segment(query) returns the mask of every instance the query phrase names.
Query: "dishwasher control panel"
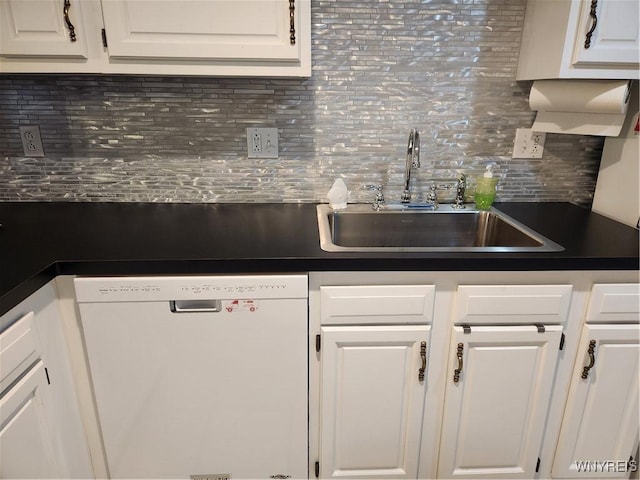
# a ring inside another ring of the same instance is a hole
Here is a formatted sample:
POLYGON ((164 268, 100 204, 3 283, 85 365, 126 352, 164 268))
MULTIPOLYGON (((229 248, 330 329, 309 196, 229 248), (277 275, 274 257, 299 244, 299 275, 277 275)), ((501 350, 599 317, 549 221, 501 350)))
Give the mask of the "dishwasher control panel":
POLYGON ((79 277, 74 280, 77 302, 162 301, 205 299, 235 299, 308 298, 308 280, 306 275, 243 275, 241 276, 175 276, 115 277, 79 277))

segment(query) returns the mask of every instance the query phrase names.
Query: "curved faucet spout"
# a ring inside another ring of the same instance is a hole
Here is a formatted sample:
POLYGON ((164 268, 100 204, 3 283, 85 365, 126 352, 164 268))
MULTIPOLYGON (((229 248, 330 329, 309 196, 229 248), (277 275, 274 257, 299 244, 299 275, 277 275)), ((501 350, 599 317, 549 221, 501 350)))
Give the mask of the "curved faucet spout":
POLYGON ((420 137, 417 129, 413 128, 410 132, 407 149, 407 154, 405 166, 404 181, 404 189, 402 193, 401 200, 402 203, 409 203, 411 199, 410 184, 411 172, 412 168, 420 168, 420 137))

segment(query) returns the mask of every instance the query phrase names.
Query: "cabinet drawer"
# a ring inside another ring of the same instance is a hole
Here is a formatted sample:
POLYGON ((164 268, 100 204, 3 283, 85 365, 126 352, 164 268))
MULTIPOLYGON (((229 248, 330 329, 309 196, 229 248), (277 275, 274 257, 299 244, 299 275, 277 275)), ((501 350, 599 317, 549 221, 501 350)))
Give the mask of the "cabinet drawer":
POLYGON ((366 324, 423 324, 432 322, 435 287, 431 285, 370 285, 366 286, 325 286, 320 288, 321 324, 325 325, 366 324))
POLYGON ((39 356, 39 350, 37 337, 33 328, 34 312, 29 312, 0 334, 0 390, 4 390, 10 384, 19 377, 22 372, 39 356))
POLYGON ((565 321, 569 308, 572 289, 572 285, 487 285, 469 286, 458 286, 454 320, 456 324, 478 324, 495 325, 531 323, 557 324, 565 321))
POLYGON ((636 323, 640 321, 640 284, 595 284, 592 289, 587 316, 587 322, 606 322, 610 323, 621 322, 632 322, 636 323))

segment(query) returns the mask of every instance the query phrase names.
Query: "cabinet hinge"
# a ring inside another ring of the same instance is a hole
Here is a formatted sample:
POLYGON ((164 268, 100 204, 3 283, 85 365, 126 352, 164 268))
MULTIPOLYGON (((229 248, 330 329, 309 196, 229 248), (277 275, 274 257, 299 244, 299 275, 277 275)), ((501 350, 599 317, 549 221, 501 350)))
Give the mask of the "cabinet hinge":
POLYGON ((103 46, 105 48, 109 47, 108 46, 107 41, 106 30, 104 28, 101 30, 101 34, 103 46))
POLYGON ((541 460, 539 456, 537 460, 535 472, 537 473, 539 472, 541 460))
POLYGON ((320 352, 321 348, 321 336, 318 334, 315 339, 315 346, 316 352, 320 352))
POLYGON ((471 327, 468 325, 462 325, 464 335, 465 334, 470 334, 471 332, 471 327))
POLYGON ((320 469, 320 465, 318 460, 317 462, 316 460, 314 468, 315 477, 318 478, 319 478, 320 469))
POLYGON ((545 333, 545 326, 541 324, 535 324, 535 325, 537 329, 538 333, 545 333))
POLYGON ((561 336, 559 348, 559 350, 563 350, 565 341, 565 334, 563 333, 562 332, 561 336))
POLYGON ((48 386, 49 385, 51 384, 48 369, 46 366, 44 369, 47 381, 48 386))

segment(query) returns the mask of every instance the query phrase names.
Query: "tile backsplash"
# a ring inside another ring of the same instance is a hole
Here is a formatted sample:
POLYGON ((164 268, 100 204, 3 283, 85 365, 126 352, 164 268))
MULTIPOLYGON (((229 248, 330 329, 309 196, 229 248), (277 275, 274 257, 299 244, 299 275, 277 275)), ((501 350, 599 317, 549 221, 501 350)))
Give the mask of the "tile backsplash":
POLYGON ((530 127, 534 116, 527 103, 531 82, 514 81, 526 0, 312 0, 312 43, 313 77, 305 79, 92 75, 0 75, 0 200, 195 202, 310 202, 323 200, 335 178, 343 177, 351 191, 351 201, 367 201, 372 195, 361 187, 373 183, 384 183, 388 199, 400 198, 408 132, 414 126, 421 132, 421 169, 414 172, 415 191, 422 196, 434 178, 453 178, 459 168, 472 175, 481 173, 486 163, 496 163, 500 179, 498 194, 501 201, 558 201, 591 202, 603 143, 603 138, 548 134, 543 159, 511 159, 515 129, 530 127), (246 128, 253 126, 278 127, 280 155, 279 159, 247 159, 246 128), (24 158, 17 127, 30 124, 40 126, 46 157, 24 158))

